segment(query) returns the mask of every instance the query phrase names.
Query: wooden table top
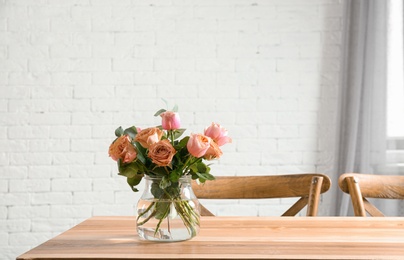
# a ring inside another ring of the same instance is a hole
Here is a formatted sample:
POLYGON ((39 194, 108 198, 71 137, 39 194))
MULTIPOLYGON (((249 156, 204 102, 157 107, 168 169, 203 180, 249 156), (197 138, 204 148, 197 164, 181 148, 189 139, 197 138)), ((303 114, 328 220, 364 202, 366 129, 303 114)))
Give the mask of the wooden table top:
POLYGON ((17 260, 30 259, 200 259, 404 259, 404 218, 394 217, 257 217, 201 217, 201 232, 193 239, 181 242, 163 243, 144 241, 139 239, 136 232, 135 217, 92 217, 69 230, 18 257, 17 260))

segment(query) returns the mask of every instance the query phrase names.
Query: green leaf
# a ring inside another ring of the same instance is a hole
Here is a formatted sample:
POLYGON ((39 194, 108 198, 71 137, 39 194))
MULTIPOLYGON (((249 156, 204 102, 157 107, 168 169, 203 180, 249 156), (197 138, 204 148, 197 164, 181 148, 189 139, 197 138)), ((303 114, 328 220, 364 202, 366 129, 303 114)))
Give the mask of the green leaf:
POLYGON ((157 166, 153 168, 152 171, 152 172, 158 176, 164 177, 165 176, 168 174, 167 169, 164 167, 159 167, 157 166))
POLYGON ((208 173, 200 173, 196 172, 196 176, 197 174, 198 176, 202 183, 203 182, 206 180, 214 180, 215 178, 214 176, 208 173))
POLYGON ((167 201, 160 201, 156 203, 156 211, 155 218, 158 219, 162 219, 166 218, 169 212, 170 206, 171 203, 167 201))
POLYGON ((145 158, 146 152, 147 150, 143 147, 139 144, 141 143, 136 142, 134 143, 138 152, 137 154, 137 158, 141 163, 146 164, 146 156, 145 158))
POLYGON ((121 167, 119 170, 118 176, 119 175, 124 176, 130 178, 134 177, 138 172, 137 168, 132 166, 132 165, 125 167, 121 167))
POLYGON ((177 146, 177 147, 181 149, 182 148, 186 147, 187 144, 189 139, 189 136, 187 136, 182 139, 181 140, 177 146))
POLYGON ((122 163, 121 159, 119 159, 117 163, 118 163, 118 165, 119 175, 124 176, 130 178, 134 177, 139 171, 139 168, 136 162, 128 163, 129 164, 122 163))
POLYGON ((200 162, 196 164, 197 168, 197 171, 200 173, 204 173, 209 172, 210 168, 203 163, 204 162, 200 162))
POLYGON ((115 130, 115 136, 119 137, 123 135, 123 131, 124 132, 122 127, 121 126, 119 127, 115 130))
POLYGON ((197 172, 198 172, 197 166, 198 165, 194 164, 190 166, 189 167, 189 168, 191 171, 196 173, 197 172))
POLYGON ((138 189, 136 188, 135 187, 139 184, 143 177, 143 174, 139 174, 135 175, 135 176, 131 178, 127 178, 127 182, 131 188, 134 192, 138 192, 138 189))
POLYGON ((162 178, 160 183, 159 186, 161 189, 165 189, 171 185, 171 181, 169 179, 167 175, 162 178))
POLYGON ((161 198, 164 194, 164 193, 163 189, 160 188, 159 183, 155 182, 153 182, 151 186, 151 193, 153 194, 154 198, 161 198))
POLYGON ((135 126, 132 126, 132 127, 125 129, 123 133, 126 135, 130 136, 133 140, 135 138, 137 134, 137 130, 135 126))
POLYGON ((174 137, 173 136, 174 140, 175 140, 179 138, 186 130, 187 129, 177 129, 173 131, 174 137))
POLYGON ((192 180, 195 180, 199 178, 197 174, 194 172, 190 172, 192 180))
POLYGON ((161 109, 157 111, 154 115, 154 116, 158 116, 163 113, 167 111, 166 109, 161 109))
POLYGON ((169 176, 169 180, 172 182, 178 182, 178 181, 182 174, 181 169, 177 169, 179 170, 174 170, 170 172, 169 176))

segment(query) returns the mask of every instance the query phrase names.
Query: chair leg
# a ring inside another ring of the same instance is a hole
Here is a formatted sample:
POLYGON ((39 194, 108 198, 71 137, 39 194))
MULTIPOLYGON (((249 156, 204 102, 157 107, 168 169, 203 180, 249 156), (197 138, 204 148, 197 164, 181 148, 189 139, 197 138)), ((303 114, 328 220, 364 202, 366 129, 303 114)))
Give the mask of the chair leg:
POLYGON ((377 217, 384 217, 384 214, 372 204, 365 198, 363 198, 363 201, 365 209, 369 214, 370 216, 377 217))
POLYGON ((359 183, 358 179, 354 177, 351 176, 346 178, 347 183, 354 211, 355 216, 357 216, 366 217, 366 213, 363 201, 363 198, 360 190, 359 183))
POLYGON ((317 216, 318 208, 320 197, 321 190, 323 179, 323 177, 319 176, 315 176, 312 178, 312 182, 310 188, 308 203, 307 208, 306 216, 317 216))
POLYGON ((215 215, 211 212, 205 207, 201 204, 200 203, 201 214, 200 212, 201 216, 213 216, 215 215))
POLYGON ((294 216, 298 213, 306 206, 308 201, 308 197, 307 196, 303 196, 305 197, 302 197, 287 210, 280 216, 284 217, 289 216, 294 216))

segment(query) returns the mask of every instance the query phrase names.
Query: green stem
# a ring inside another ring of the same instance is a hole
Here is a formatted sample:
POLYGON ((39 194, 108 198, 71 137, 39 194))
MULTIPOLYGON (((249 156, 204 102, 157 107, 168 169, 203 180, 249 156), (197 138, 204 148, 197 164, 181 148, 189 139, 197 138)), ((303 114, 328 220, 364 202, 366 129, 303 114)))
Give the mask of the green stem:
POLYGON ((185 226, 192 236, 196 233, 195 226, 195 225, 199 225, 199 215, 194 212, 194 211, 187 201, 180 201, 176 203, 175 202, 175 207, 185 226))
MULTIPOLYGON (((191 205, 185 200, 181 200, 181 186, 177 187, 174 186, 169 189, 162 189, 163 192, 161 197, 157 199, 148 206, 145 211, 139 214, 137 221, 147 213, 151 214, 144 220, 138 223, 139 227, 140 226, 148 222, 153 217, 159 220, 157 224, 154 233, 154 237, 158 233, 162 224, 164 219, 168 218, 172 207, 172 202, 174 207, 182 221, 184 225, 192 237, 196 234, 196 227, 200 225, 199 219, 199 215, 191 205)), ((167 219, 168 223, 168 231, 171 235, 170 224, 169 219, 167 219)))
POLYGON ((189 167, 197 161, 191 161, 196 157, 194 157, 191 155, 189 155, 189 156, 184 164, 184 168, 183 173, 189 172, 188 171, 189 167))
POLYGON ((167 134, 170 141, 173 146, 174 146, 174 131, 172 130, 167 130, 167 134))
MULTIPOLYGON (((156 213, 156 212, 154 209, 153 211, 146 219, 141 222, 140 222, 136 224, 140 226, 142 225, 149 221, 156 213)), ((152 202, 147 209, 140 214, 138 215, 137 220, 144 215, 153 207, 156 202, 152 202)))
MULTIPOLYGON (((167 218, 168 215, 170 211, 170 203, 167 208, 167 209, 164 214, 160 219, 157 225, 156 226, 156 231, 155 229, 154 236, 155 236, 160 228, 162 221, 167 218)), ((170 230, 169 232, 171 233, 170 230)))

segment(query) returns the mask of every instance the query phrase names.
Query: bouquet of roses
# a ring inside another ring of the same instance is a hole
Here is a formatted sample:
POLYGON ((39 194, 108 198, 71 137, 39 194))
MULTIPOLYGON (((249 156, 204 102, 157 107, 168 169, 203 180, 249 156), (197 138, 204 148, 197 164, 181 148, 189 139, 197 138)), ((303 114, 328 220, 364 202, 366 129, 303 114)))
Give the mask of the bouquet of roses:
MULTIPOLYGON (((210 168, 204 161, 221 158, 222 153, 220 146, 233 141, 227 135, 227 130, 218 124, 214 122, 201 133, 194 133, 181 138, 185 130, 181 128, 180 118, 177 112, 177 105, 170 111, 163 109, 156 112, 154 116, 160 116, 162 120, 161 125, 143 129, 133 126, 124 130, 121 126, 115 130, 116 138, 109 147, 109 156, 118 163, 119 175, 127 177, 127 182, 133 191, 138 191, 136 187, 145 175, 158 178, 159 182, 153 187, 151 192, 158 201, 151 204, 149 208, 139 215, 138 219, 144 215, 148 214, 146 219, 136 224, 143 224, 153 217, 161 219, 155 231, 157 232, 162 220, 167 217, 171 207, 166 201, 176 201, 180 197, 178 183, 179 179, 184 176, 191 176, 193 180, 197 179, 202 183, 208 180, 213 180, 214 176, 210 174, 210 168)), ((196 221, 199 226, 199 216, 196 216, 185 202, 175 202, 175 208, 191 232, 196 221)))

